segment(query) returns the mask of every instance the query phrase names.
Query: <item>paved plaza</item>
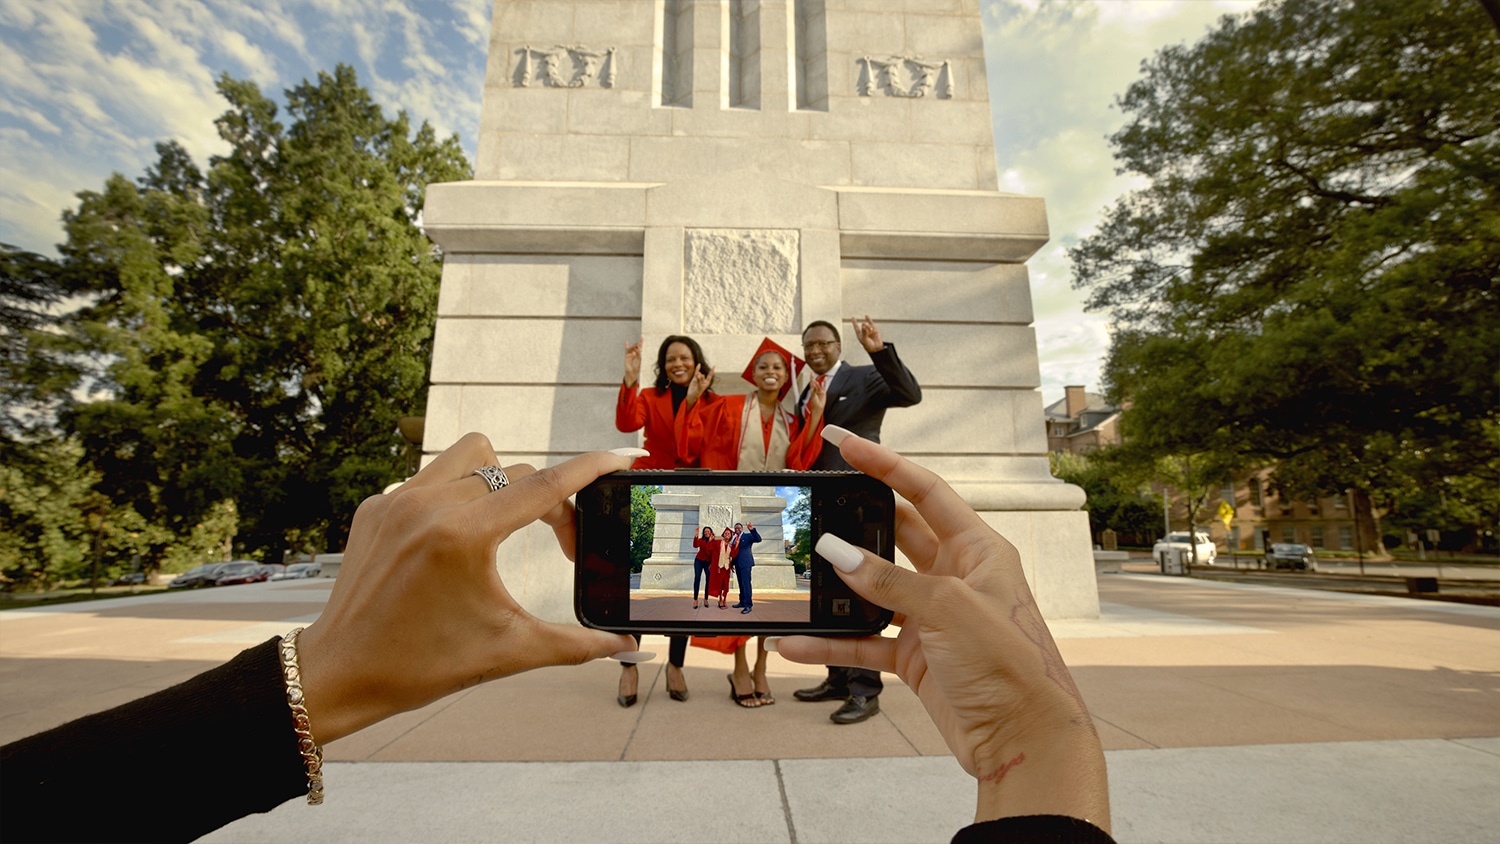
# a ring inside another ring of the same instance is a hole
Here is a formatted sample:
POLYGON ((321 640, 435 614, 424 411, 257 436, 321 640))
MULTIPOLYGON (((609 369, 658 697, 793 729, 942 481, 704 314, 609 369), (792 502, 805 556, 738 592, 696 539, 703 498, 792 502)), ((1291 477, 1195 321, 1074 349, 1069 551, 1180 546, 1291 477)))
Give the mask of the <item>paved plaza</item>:
MULTIPOLYGON (((1051 625, 1098 724, 1108 758, 1116 838, 1124 842, 1490 842, 1500 823, 1500 609, 1134 574, 1100 576, 1101 619, 1051 625)), ((665 638, 646 637, 658 659, 642 666, 640 704, 625 710, 614 703, 618 667, 608 662, 539 671, 469 690, 327 746, 328 803, 315 809, 296 802, 230 825, 204 840, 227 842, 588 841, 734 842, 945 841, 972 816, 974 786, 954 762, 911 691, 889 676, 880 714, 864 724, 837 727, 826 719, 836 703, 800 704, 790 692, 816 682, 822 671, 773 656, 769 674, 777 705, 742 711, 728 699, 729 656, 690 647, 685 673, 692 695, 685 704, 669 700, 664 685, 665 638)), ((317 616, 331 581, 260 584, 0 612, 0 741, 7 741, 170 685, 317 616)), ((171 811, 173 788, 165 784, 153 811, 171 811)))

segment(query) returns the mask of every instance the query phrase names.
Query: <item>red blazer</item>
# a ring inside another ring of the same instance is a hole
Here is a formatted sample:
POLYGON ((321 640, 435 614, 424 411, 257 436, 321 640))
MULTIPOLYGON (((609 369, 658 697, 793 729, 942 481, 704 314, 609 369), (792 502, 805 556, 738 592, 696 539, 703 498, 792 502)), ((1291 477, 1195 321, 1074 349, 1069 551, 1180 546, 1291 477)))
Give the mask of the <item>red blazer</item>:
POLYGON ((693 546, 699 549, 696 553, 695 560, 708 561, 712 561, 714 552, 714 544, 721 541, 715 538, 705 539, 700 536, 693 538, 693 546))
MULTIPOLYGON (((631 469, 671 469, 681 467, 697 467, 697 463, 680 459, 674 431, 675 422, 670 391, 647 387, 639 391, 622 383, 617 399, 616 426, 619 431, 627 433, 645 429, 644 448, 651 453, 649 457, 637 458, 632 465, 631 469)), ((699 398, 695 407, 716 403, 718 397, 711 392, 699 398)))
MULTIPOLYGON (((741 426, 746 401, 753 400, 752 396, 731 394, 707 406, 700 401, 686 414, 678 413, 676 429, 676 453, 693 465, 708 469, 737 470, 742 433, 741 426)), ((789 442, 786 465, 789 470, 807 470, 821 453, 821 420, 810 444, 803 444, 803 425, 796 417, 777 408, 787 421, 789 442)), ((756 429, 751 435, 760 437, 762 432, 756 429)))

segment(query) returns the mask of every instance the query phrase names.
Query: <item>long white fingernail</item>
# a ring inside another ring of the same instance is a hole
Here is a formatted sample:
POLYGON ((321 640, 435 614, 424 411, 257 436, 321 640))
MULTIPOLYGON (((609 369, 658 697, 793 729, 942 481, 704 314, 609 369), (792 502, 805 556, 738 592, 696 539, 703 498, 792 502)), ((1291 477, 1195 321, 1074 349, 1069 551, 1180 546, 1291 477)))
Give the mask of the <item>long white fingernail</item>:
POLYGON ((779 643, 783 637, 777 636, 773 636, 764 638, 763 646, 766 651, 771 652, 778 652, 779 643))
POLYGON ((861 564, 864 558, 862 550, 855 546, 830 533, 825 533, 819 539, 815 546, 817 553, 842 572, 851 573, 861 564))
POLYGON ((648 662, 655 658, 656 653, 652 652, 638 651, 623 651, 609 656, 609 658, 625 663, 639 663, 648 662))
POLYGON ((840 446, 848 436, 854 436, 853 432, 836 425, 825 425, 821 433, 823 438, 836 446, 840 446))
POLYGON ((633 458, 637 458, 649 456, 650 452, 644 449, 635 447, 624 447, 620 448, 612 449, 608 452, 618 456, 633 458))

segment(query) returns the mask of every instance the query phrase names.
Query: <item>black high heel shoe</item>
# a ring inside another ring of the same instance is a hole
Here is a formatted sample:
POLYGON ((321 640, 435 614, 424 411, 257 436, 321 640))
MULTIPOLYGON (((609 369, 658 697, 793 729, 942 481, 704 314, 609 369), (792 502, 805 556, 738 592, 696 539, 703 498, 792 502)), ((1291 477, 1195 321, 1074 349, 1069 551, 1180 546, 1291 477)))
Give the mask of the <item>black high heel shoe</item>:
MULTIPOLYGON (((628 708, 634 705, 638 699, 638 693, 634 693, 627 695, 621 693, 617 695, 617 703, 623 708, 628 708)), ((622 678, 623 680, 624 671, 629 669, 622 669, 622 678)), ((638 686, 639 678, 637 670, 637 688, 638 686)), ((635 666, 630 666, 630 668, 635 668, 635 666)))
MULTIPOLYGON (((685 678, 683 676, 684 686, 681 690, 672 688, 670 684, 670 666, 667 672, 667 690, 670 698, 676 701, 683 702, 688 701, 689 693, 685 685, 685 678)), ((681 675, 681 668, 677 670, 681 675)))

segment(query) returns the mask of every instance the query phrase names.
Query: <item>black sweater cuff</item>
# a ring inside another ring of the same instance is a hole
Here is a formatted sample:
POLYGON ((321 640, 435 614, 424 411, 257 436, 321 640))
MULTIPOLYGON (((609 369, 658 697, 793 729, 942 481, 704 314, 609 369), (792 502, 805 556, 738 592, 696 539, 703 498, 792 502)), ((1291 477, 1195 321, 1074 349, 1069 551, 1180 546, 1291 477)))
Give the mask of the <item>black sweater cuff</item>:
POLYGON ((0 839, 7 841, 189 841, 247 814, 268 811, 286 800, 307 793, 306 771, 297 748, 279 664, 278 637, 245 651, 227 663, 173 687, 104 712, 91 715, 0 748, 0 839), (176 794, 171 802, 142 807, 146 794, 176 794))

